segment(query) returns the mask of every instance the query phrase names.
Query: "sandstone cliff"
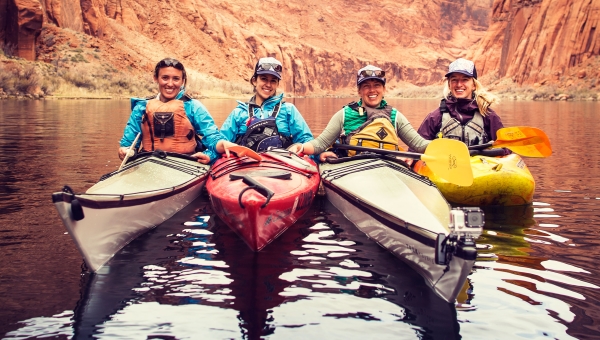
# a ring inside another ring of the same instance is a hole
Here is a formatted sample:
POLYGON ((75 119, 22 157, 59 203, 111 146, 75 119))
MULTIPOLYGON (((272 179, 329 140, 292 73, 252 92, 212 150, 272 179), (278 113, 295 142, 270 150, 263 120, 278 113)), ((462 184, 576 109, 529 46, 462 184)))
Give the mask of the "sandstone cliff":
MULTIPOLYGON (((319 0, 259 1, 240 0, 229 2, 213 0, 40 0, 0 0, 0 31, 5 45, 17 46, 16 55, 35 60, 37 43, 37 58, 49 62, 56 62, 59 52, 54 39, 39 39, 42 24, 87 34, 90 38, 86 46, 99 50, 101 61, 121 70, 149 72, 156 61, 166 56, 173 56, 183 61, 187 67, 223 80, 240 82, 249 77, 254 64, 260 56, 274 56, 284 63, 284 89, 297 95, 314 94, 334 94, 354 87, 355 78, 353 72, 368 63, 374 63, 387 70, 390 87, 409 83, 423 85, 439 82, 452 59, 462 55, 482 37, 488 26, 491 1, 461 0, 432 1, 424 0, 403 0, 362 3, 345 0, 332 0, 325 2, 319 0)), ((72 42, 71 47, 82 46, 72 42)))
POLYGON ((592 74, 586 73, 584 67, 591 58, 597 58, 600 54, 600 41, 597 29, 600 22, 600 1, 594 0, 495 0, 493 5, 491 23, 485 36, 468 55, 475 60, 479 71, 483 74, 495 73, 499 77, 510 77, 519 84, 543 83, 568 79, 568 74, 578 70, 576 78, 590 78, 591 87, 595 86, 598 70, 591 70, 592 74))

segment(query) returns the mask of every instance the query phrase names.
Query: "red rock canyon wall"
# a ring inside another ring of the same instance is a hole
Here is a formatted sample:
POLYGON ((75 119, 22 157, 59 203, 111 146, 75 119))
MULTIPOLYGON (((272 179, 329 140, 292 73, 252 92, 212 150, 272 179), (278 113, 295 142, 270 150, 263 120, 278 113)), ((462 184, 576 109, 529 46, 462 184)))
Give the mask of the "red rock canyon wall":
POLYGON ((500 77, 512 77, 517 83, 522 84, 558 80, 572 68, 585 62, 592 57, 600 55, 600 42, 597 28, 600 20, 600 1, 596 0, 494 0, 490 26, 484 38, 469 54, 476 62, 482 74, 495 73, 500 77))

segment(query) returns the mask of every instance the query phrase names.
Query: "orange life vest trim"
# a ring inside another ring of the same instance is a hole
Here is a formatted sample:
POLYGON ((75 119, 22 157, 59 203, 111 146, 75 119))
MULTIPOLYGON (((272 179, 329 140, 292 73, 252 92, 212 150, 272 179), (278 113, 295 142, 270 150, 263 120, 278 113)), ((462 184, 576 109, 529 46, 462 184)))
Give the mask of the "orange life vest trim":
POLYGON ((196 145, 195 132, 193 127, 185 112, 184 103, 182 100, 172 100, 164 103, 157 99, 147 101, 146 112, 142 121, 142 145, 144 151, 153 151, 157 149, 169 152, 174 152, 186 154, 191 154, 195 152, 196 145))

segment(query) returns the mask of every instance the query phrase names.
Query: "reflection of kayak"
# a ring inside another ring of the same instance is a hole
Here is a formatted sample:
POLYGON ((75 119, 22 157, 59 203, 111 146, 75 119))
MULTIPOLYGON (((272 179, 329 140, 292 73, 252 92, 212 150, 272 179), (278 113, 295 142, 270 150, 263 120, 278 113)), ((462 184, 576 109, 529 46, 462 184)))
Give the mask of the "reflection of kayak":
POLYGON ((207 188, 214 211, 224 222, 240 235, 252 250, 259 251, 287 229, 292 224, 308 210, 316 194, 319 183, 319 174, 315 163, 306 156, 302 158, 285 150, 272 150, 260 154, 263 160, 259 162, 247 157, 222 158, 213 165, 207 184, 207 188))
POLYGON ((535 188, 535 182, 528 168, 522 158, 517 153, 502 157, 492 157, 478 156, 470 157, 474 180, 472 185, 467 187, 449 183, 435 175, 422 161, 418 161, 413 168, 416 172, 430 178, 436 185, 449 202, 458 204, 475 206, 499 205, 504 206, 525 205, 532 202, 535 188))
POLYGON ((492 206, 484 207, 486 218, 486 231, 478 240, 478 244, 487 244, 488 246, 481 248, 486 250, 480 251, 478 260, 497 260, 508 257, 511 257, 523 259, 533 252, 529 241, 535 238, 540 232, 535 230, 537 224, 534 218, 534 206, 531 204, 528 205, 514 206, 492 206))
POLYGON ((94 272, 101 267, 118 251, 141 234, 163 222, 187 205, 198 196, 207 177, 209 166, 201 164, 189 156, 162 152, 139 154, 120 170, 105 175, 83 194, 75 194, 69 187, 65 187, 62 192, 57 192, 52 195, 53 201, 66 228, 82 254, 89 269, 94 272))
MULTIPOLYGON (((411 171, 405 163, 392 157, 366 154, 353 157, 343 158, 320 165, 321 175, 328 199, 352 222, 361 230, 371 238, 413 267, 435 291, 439 295, 448 302, 453 302, 470 272, 476 257, 474 238, 480 236, 483 219, 480 213, 480 225, 469 228, 462 225, 462 231, 451 230, 451 207, 431 181, 411 171)), ((472 211, 479 213, 479 208, 472 211)))
MULTIPOLYGON (((318 197, 301 220, 280 236, 277 244, 254 253, 244 245, 244 241, 219 219, 213 218, 210 203, 200 197, 158 228, 138 238, 119 252, 100 271, 82 276, 81 296, 73 317, 73 338, 82 339, 111 334, 115 337, 138 338, 165 337, 188 338, 191 330, 208 338, 232 338, 232 334, 241 334, 244 339, 266 338, 274 334, 281 338, 292 337, 298 327, 311 334, 320 331, 326 320, 328 333, 341 334, 357 322, 381 318, 383 322, 363 324, 369 334, 389 336, 389 325, 395 330, 411 330, 423 338, 460 339, 460 330, 454 305, 447 303, 426 286, 418 274, 372 244, 328 202, 318 197), (317 263, 306 256, 307 252, 322 258, 317 263), (197 315, 203 315, 204 325, 198 325, 197 315)), ((24 331, 20 334, 32 335, 24 331)))

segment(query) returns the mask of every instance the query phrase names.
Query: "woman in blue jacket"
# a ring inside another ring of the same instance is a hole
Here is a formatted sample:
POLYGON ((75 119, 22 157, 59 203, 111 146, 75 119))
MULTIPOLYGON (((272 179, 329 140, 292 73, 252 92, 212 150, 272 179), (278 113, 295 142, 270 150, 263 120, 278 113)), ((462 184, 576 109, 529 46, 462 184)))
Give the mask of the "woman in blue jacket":
POLYGON ((211 163, 222 153, 228 153, 228 149, 233 143, 228 142, 219 131, 213 119, 203 104, 185 93, 186 73, 183 64, 175 59, 167 58, 160 61, 156 66, 154 72, 154 81, 160 86, 158 95, 143 99, 139 98, 131 98, 132 112, 125 128, 118 152, 119 158, 123 159, 136 138, 141 132, 141 141, 137 143, 136 148, 141 144, 143 151, 150 151, 159 150, 188 154, 197 158, 200 163, 206 164, 211 163))
POLYGON ((254 87, 254 96, 247 102, 238 101, 237 107, 232 111, 223 124, 220 130, 227 140, 250 148, 258 152, 264 151, 270 147, 286 148, 296 143, 302 143, 312 140, 313 136, 307 124, 297 109, 294 105, 283 101, 283 93, 277 95, 277 89, 281 79, 282 65, 276 58, 268 57, 259 59, 254 69, 250 82, 254 87))

